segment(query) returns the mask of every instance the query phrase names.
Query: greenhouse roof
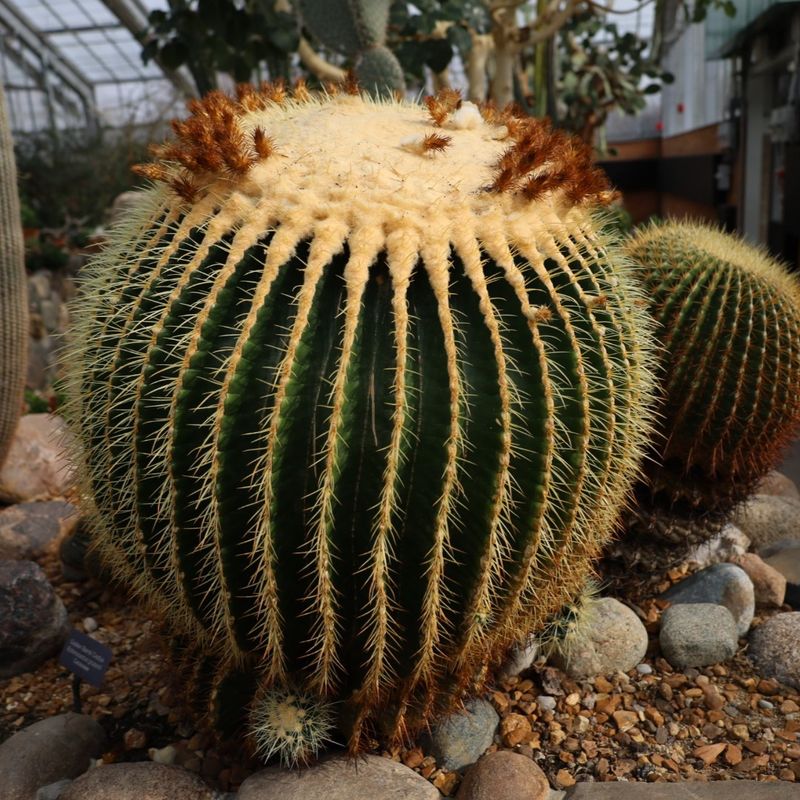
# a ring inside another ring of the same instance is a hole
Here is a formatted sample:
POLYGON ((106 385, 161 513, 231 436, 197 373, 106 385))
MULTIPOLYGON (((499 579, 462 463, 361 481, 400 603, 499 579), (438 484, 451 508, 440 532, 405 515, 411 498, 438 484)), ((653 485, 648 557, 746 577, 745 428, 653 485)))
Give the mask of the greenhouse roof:
POLYGON ((0 0, 0 69, 15 130, 36 130, 52 127, 60 128, 88 124, 117 125, 147 123, 170 114, 191 89, 191 83, 182 71, 165 70, 157 62, 142 63, 140 39, 151 9, 165 5, 161 0, 0 0))

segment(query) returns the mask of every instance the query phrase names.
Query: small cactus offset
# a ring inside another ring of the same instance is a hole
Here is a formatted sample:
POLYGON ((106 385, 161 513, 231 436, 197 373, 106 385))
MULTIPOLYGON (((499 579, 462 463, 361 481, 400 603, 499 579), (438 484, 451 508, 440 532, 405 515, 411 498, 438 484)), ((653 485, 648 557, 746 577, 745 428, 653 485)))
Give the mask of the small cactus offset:
POLYGON ((583 146, 537 122, 441 97, 423 106, 348 94, 323 98, 268 86, 240 89, 236 100, 216 94, 192 105, 191 118, 174 124, 177 136, 143 172, 159 182, 95 264, 74 318, 79 321, 72 354, 71 419, 83 446, 84 490, 94 522, 94 544, 113 570, 167 622, 190 695, 224 732, 246 728, 261 752, 293 760, 319 747, 335 727, 356 753, 373 734, 396 741, 477 684, 513 644, 542 629, 579 593, 625 502, 648 434, 652 393, 650 329, 623 261, 601 234, 592 209, 610 195, 583 146))
MULTIPOLYGON (((657 454, 649 464, 649 493, 655 505, 687 518, 699 515, 721 522, 734 504, 747 496, 761 477, 772 469, 800 423, 800 281, 764 252, 734 236, 701 224, 673 222, 645 228, 630 240, 626 251, 637 266, 662 344, 664 404, 660 421, 657 454)), ((699 538, 704 528, 690 524, 699 538)), ((686 527, 675 535, 686 538, 686 527)), ((708 533, 719 526, 705 526, 708 533)))
POLYGON ((28 302, 23 243, 14 152, 4 92, 0 85, 0 466, 4 460, 18 421, 22 404, 26 373, 28 334, 28 302))

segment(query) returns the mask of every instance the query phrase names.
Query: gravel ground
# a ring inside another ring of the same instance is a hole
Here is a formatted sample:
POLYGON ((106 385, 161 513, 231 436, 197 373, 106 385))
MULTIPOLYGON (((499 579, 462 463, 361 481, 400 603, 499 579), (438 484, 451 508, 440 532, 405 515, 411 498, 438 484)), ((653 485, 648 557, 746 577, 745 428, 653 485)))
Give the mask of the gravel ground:
MULTIPOLYGON (((797 692, 756 675, 745 655, 745 640, 730 663, 678 672, 658 655, 657 635, 660 615, 667 604, 652 597, 686 574, 685 568, 671 570, 662 582, 628 575, 623 579, 609 569, 605 594, 627 601, 642 619, 651 635, 647 658, 636 671, 578 683, 544 664, 494 687, 486 694, 502 718, 494 749, 512 749, 533 758, 544 769, 554 788, 565 788, 578 781, 649 781, 712 780, 744 777, 761 780, 800 781, 800 697, 797 692), (536 698, 546 694, 555 700, 555 710, 541 710, 536 698)), ((242 760, 234 748, 217 745, 182 714, 169 687, 169 673, 153 623, 118 590, 104 589, 94 582, 72 583, 63 581, 55 547, 38 561, 68 609, 72 625, 110 646, 115 655, 102 688, 82 687, 83 711, 100 720, 114 746, 104 757, 105 762, 150 759, 175 762, 201 774, 213 787, 233 791, 259 764, 242 760)), ((30 723, 73 708, 71 677, 53 658, 35 672, 0 681, 0 741, 30 723)), ((383 753, 423 774, 446 795, 455 794, 460 776, 437 769, 434 759, 416 747, 383 753)))

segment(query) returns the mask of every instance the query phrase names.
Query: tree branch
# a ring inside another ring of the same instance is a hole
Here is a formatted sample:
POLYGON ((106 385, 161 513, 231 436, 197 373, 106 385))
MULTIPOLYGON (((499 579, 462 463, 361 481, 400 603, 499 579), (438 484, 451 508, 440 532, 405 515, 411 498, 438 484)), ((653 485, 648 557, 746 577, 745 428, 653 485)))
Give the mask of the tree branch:
POLYGON ((338 83, 344 82, 347 76, 346 71, 335 65, 331 64, 314 51, 310 44, 302 35, 299 40, 298 53, 301 61, 307 69, 322 81, 332 81, 338 83))

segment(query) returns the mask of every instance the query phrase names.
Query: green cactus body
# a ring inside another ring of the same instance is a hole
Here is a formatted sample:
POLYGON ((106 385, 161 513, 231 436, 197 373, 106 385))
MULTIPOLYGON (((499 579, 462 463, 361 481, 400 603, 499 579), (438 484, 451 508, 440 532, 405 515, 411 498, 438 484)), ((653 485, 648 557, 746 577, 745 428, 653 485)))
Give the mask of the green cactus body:
POLYGON ((387 0, 301 0, 299 7, 304 23, 317 39, 330 49, 353 58, 355 75, 362 89, 375 96, 388 95, 406 90, 403 70, 395 55, 385 46, 386 31, 391 3, 387 0))
POLYGON ((0 466, 4 460, 19 418, 26 375, 28 328, 28 303, 23 241, 13 145, 3 89, 0 85, 0 466))
POLYGON ((729 234, 699 224, 673 223, 645 228, 629 241, 628 252, 645 286, 650 310, 657 320, 663 349, 665 399, 660 426, 662 446, 649 468, 650 490, 657 507, 668 507, 688 517, 699 512, 722 520, 733 504, 745 498, 764 474, 773 467, 800 422, 800 282, 766 253, 729 234))
POLYGON ((73 418, 84 447, 85 494, 93 507, 96 545, 107 561, 169 624, 191 691, 226 731, 248 723, 263 751, 295 757, 312 743, 304 720, 336 718, 354 750, 382 724, 394 740, 467 689, 515 642, 542 628, 582 587, 627 495, 647 433, 652 392, 650 335, 625 268, 599 233, 589 207, 603 192, 580 193, 595 180, 568 167, 580 153, 571 141, 531 120, 485 121, 470 103, 432 123, 421 106, 349 96, 291 99, 266 89, 264 95, 241 91, 239 103, 214 94, 198 107, 160 163, 143 170, 169 186, 150 191, 95 266, 75 317, 81 326, 71 355, 73 418), (517 189, 492 190, 503 158, 516 162, 517 189), (524 156, 533 138, 541 167, 524 156), (554 173, 562 184, 534 196, 554 173))

